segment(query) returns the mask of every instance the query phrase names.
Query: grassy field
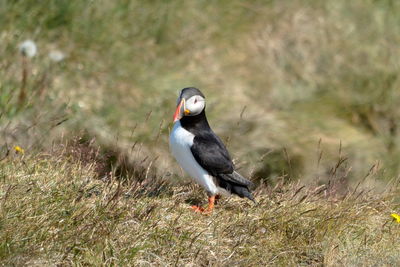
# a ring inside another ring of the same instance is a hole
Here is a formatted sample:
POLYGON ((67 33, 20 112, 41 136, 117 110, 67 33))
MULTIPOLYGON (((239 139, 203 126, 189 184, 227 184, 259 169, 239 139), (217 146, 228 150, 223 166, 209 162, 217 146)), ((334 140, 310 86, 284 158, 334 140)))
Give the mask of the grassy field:
POLYGON ((79 161, 73 158, 83 158, 82 152, 71 154, 72 148, 64 147, 62 151, 32 156, 15 155, 0 163, 0 173, 2 194, 1 205, 0 258, 3 265, 51 265, 98 266, 105 265, 158 266, 173 265, 206 266, 210 265, 223 266, 309 265, 346 266, 397 266, 400 262, 400 245, 398 241, 400 225, 391 219, 390 213, 399 209, 399 181, 391 183, 381 194, 366 191, 361 187, 339 198, 334 193, 333 184, 316 188, 305 188, 299 184, 279 184, 273 188, 261 186, 256 191, 257 205, 236 198, 224 199, 218 204, 214 213, 208 216, 200 215, 191 211, 189 203, 204 203, 204 192, 190 185, 176 187, 150 177, 139 183, 135 181, 121 181, 112 176, 106 181, 99 179, 96 170, 100 161, 79 161))
POLYGON ((113 265, 323 265, 397 265, 400 261, 398 238, 400 227, 390 217, 390 213, 400 213, 399 189, 400 127, 400 65, 400 2, 391 0, 285 1, 182 1, 103 1, 15 1, 0 1, 0 260, 2 265, 113 265), (195 85, 205 93, 210 124, 226 143, 240 171, 256 183, 257 206, 235 198, 222 200, 213 216, 199 216, 188 209, 189 203, 204 202, 204 192, 188 181, 168 152, 168 138, 178 90, 195 85), (34 57, 22 56, 19 46, 25 40, 35 41, 37 52, 34 57), (15 150, 16 145, 24 149, 24 154, 15 150))
POLYGON ((400 5, 395 1, 274 1, 245 3, 241 1, 220 1, 210 4, 206 1, 156 1, 144 3, 140 1, 97 1, 87 2, 62 0, 53 3, 29 1, 3 1, 0 7, 1 40, 1 129, 8 133, 5 138, 9 144, 17 142, 25 147, 48 145, 48 134, 84 135, 90 139, 94 137, 103 146, 127 154, 133 142, 142 143, 148 157, 159 159, 156 165, 163 171, 172 169, 176 165, 169 157, 167 139, 177 93, 182 87, 197 86, 203 90, 208 100, 208 113, 212 125, 227 143, 238 163, 250 175, 257 174, 257 180, 270 177, 271 182, 284 173, 288 175, 287 154, 291 160, 291 178, 312 181, 318 176, 324 180, 341 144, 352 168, 350 175, 352 180, 362 177, 367 169, 378 162, 386 168, 382 178, 388 180, 398 174, 399 140, 398 125, 400 114, 397 104, 400 100, 398 72, 400 5), (28 61, 26 86, 27 98, 23 106, 17 105, 23 65, 17 46, 26 39, 32 39, 38 46, 38 54, 28 61), (65 59, 57 64, 49 60, 48 54, 55 49, 65 53, 65 59), (324 156, 317 170, 319 148, 324 156))

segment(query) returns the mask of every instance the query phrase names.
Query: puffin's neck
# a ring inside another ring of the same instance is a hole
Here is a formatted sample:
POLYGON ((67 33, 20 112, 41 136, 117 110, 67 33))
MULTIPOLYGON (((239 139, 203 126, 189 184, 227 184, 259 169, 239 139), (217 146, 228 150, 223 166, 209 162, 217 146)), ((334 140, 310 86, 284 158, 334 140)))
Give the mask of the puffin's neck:
POLYGON ((200 132, 211 131, 209 124, 206 117, 205 110, 204 108, 203 111, 197 115, 193 116, 184 116, 184 117, 180 119, 181 126, 190 132, 195 135, 198 135, 202 133, 200 132))

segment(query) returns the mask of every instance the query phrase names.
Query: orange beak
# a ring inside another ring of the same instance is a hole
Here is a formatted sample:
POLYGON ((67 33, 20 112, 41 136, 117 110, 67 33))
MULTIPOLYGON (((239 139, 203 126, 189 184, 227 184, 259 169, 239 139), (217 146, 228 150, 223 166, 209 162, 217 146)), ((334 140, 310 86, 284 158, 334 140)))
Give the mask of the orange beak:
POLYGON ((174 114, 173 121, 174 123, 182 118, 184 114, 185 108, 185 99, 183 98, 178 105, 174 114))

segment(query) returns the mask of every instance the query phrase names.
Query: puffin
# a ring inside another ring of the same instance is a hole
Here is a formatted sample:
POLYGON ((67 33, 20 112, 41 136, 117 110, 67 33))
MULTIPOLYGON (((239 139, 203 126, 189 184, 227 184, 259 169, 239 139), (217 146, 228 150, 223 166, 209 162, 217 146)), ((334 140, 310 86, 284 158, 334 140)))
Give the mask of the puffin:
POLYGON ((233 194, 243 198, 247 198, 256 203, 251 191, 254 186, 252 182, 245 178, 237 172, 230 156, 224 144, 218 136, 211 129, 207 119, 205 111, 206 103, 204 94, 199 89, 192 87, 182 89, 177 100, 177 104, 175 112, 173 116, 173 127, 170 133, 169 141, 170 151, 184 171, 187 172, 192 179, 205 189, 208 196, 208 206, 204 208, 200 206, 191 206, 194 211, 202 213, 212 213, 215 202, 222 195, 233 194))

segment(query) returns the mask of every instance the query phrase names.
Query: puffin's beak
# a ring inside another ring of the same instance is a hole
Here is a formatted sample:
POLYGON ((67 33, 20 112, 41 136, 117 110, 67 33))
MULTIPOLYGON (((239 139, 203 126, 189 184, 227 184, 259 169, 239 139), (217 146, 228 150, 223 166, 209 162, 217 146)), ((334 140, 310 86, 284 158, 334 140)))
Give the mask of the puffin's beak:
POLYGON ((186 112, 185 104, 185 100, 183 97, 182 99, 178 105, 174 114, 173 121, 174 123, 182 118, 186 112))

